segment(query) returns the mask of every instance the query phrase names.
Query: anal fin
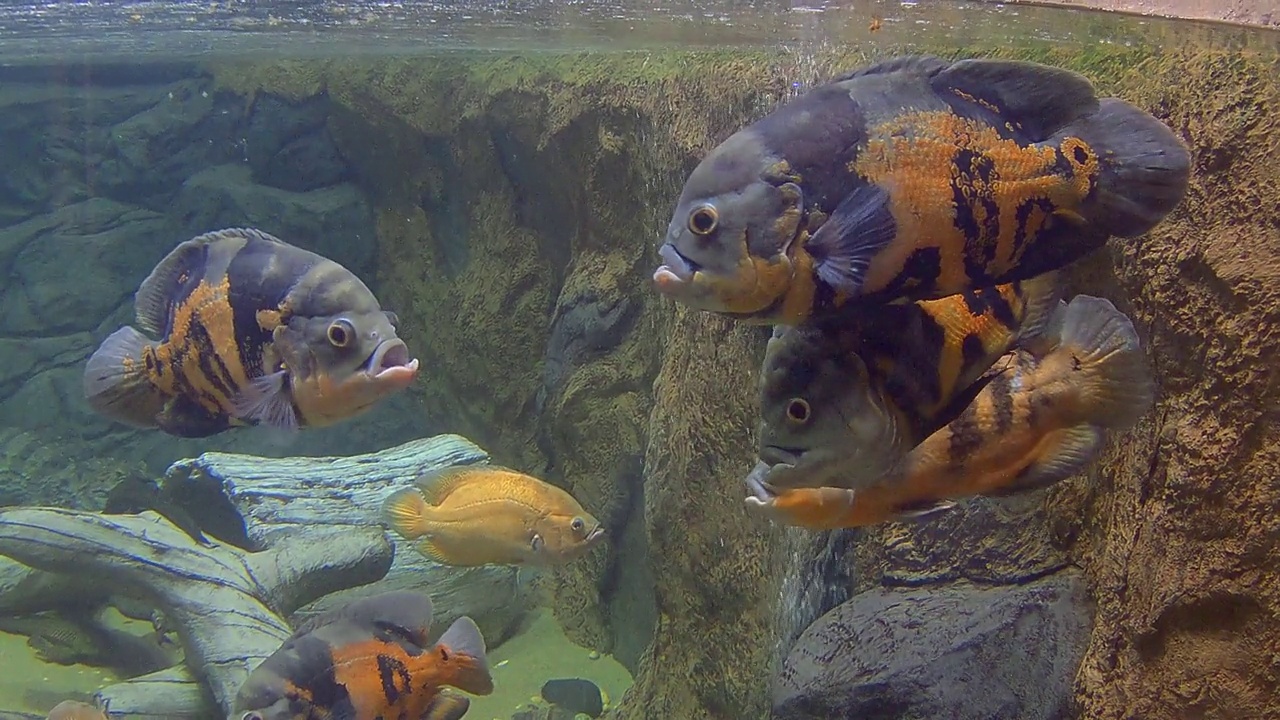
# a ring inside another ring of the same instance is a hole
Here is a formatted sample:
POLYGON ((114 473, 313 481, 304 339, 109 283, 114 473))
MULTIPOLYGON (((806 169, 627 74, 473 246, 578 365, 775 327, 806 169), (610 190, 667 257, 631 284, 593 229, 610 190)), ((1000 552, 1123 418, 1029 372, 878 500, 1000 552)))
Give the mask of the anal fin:
POLYGON ((1081 425, 1054 431, 1045 437, 1042 443, 1040 456, 1027 465, 1011 483, 998 490, 988 491, 985 495, 998 498, 1047 488, 1085 469, 1101 449, 1103 438, 1103 429, 1093 425, 1081 425))
POLYGON ((208 437, 230 429, 231 425, 230 418, 225 415, 212 413, 194 401, 184 396, 177 396, 168 402, 156 418, 157 426, 166 433, 179 437, 190 438, 199 438, 208 437))

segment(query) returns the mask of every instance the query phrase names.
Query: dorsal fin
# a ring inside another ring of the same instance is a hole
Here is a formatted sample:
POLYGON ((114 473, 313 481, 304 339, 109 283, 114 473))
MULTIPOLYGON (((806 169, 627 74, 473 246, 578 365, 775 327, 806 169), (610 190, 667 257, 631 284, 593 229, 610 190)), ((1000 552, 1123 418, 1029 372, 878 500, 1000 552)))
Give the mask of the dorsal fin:
MULTIPOLYGON (((159 336, 165 331, 172 303, 183 284, 183 275, 203 274, 203 263, 207 257, 208 246, 223 242, 237 242, 241 244, 254 240, 283 245, 288 244, 266 232, 251 228, 228 228, 202 234, 181 243, 161 260, 141 284, 135 296, 135 315, 137 325, 146 332, 159 336)), ((227 253, 228 258, 234 253, 227 253)))
POLYGON ((401 629, 406 637, 423 647, 428 645, 427 634, 432 622, 433 606, 429 596, 421 592, 406 590, 395 590, 357 599, 313 616, 298 625, 292 636, 296 638, 323 626, 341 622, 347 622, 369 629, 379 625, 401 629))
POLYGON ((951 101, 957 91, 977 100, 987 111, 993 111, 1006 121, 1016 123, 1025 135, 1035 142, 1043 141, 1059 129, 1074 121, 1098 111, 1099 102, 1092 84, 1083 75, 1066 69, 1025 61, 989 59, 964 59, 947 66, 932 76, 930 84, 938 94, 951 101))
POLYGON ((135 295, 135 311, 136 323, 142 330, 155 336, 161 335, 166 327, 171 305, 181 283, 179 279, 185 272, 195 272, 204 258, 206 243, 201 236, 181 243, 156 265, 148 276, 144 279, 135 295))
POLYGON ((926 55, 911 55, 887 59, 870 65, 840 74, 829 81, 833 83, 864 76, 900 72, 922 75, 927 77, 933 75, 947 67, 947 63, 938 57, 926 55))
POLYGON ((434 505, 438 505, 471 475, 477 471, 477 466, 452 466, 429 471, 419 476, 415 482, 427 503, 434 505))

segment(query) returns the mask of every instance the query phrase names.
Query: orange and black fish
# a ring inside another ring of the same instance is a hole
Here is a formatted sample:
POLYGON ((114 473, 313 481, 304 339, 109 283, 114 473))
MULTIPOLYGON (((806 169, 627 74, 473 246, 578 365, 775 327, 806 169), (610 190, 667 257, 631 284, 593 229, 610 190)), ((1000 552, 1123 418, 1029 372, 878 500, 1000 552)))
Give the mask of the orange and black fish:
POLYGON ((760 379, 761 416, 758 431, 760 460, 776 468, 768 481, 779 486, 858 485, 861 481, 877 479, 904 457, 915 445, 942 426, 972 398, 971 386, 1018 341, 1039 336, 1057 309, 1061 292, 1056 271, 1030 279, 931 300, 850 309, 798 326, 778 326, 767 346, 760 379), (834 475, 822 473, 819 468, 837 470, 834 475), (805 471, 790 472, 797 465, 805 471))
POLYGON ((328 425, 362 413, 387 396, 408 386, 419 366, 395 331, 395 315, 382 310, 366 284, 341 265, 255 229, 236 228, 211 232, 181 243, 154 268, 135 294, 136 325, 162 339, 154 341, 129 325, 110 335, 88 360, 84 377, 85 394, 92 408, 112 419, 140 427, 155 427, 175 436, 204 437, 238 426, 264 425, 288 429, 328 425))
POLYGON ((108 716, 103 709, 91 704, 72 700, 68 700, 60 703, 51 709, 47 716, 47 720, 108 720, 108 716))
POLYGON ((419 552, 436 562, 456 566, 495 564, 546 566, 565 564, 583 555, 604 539, 605 528, 567 491, 526 474, 494 466, 466 466, 429 472, 418 479, 414 486, 397 491, 384 500, 384 515, 389 526, 399 535, 414 542, 419 552))
POLYGON ((657 290, 692 308, 716 312, 755 324, 796 324, 856 299, 862 304, 935 298, 1032 277, 1063 266, 1104 245, 1108 238, 1139 236, 1160 222, 1184 198, 1191 158, 1183 142, 1164 123, 1116 97, 1098 100, 1089 81, 1075 72, 1029 62, 977 59, 949 63, 934 57, 895 58, 851 72, 815 88, 732 135, 703 159, 687 179, 660 249, 663 264, 653 273, 657 290))
POLYGON ((1155 385, 1131 321, 1106 300, 1083 295, 1075 297, 1053 321, 1055 345, 1042 355, 1018 347, 999 360, 980 381, 981 390, 956 418, 916 446, 897 467, 874 482, 851 487, 773 487, 764 481, 771 469, 761 462, 747 479, 747 507, 783 523, 814 529, 828 529, 867 526, 905 517, 935 514, 954 505, 955 499, 973 495, 1006 496, 1047 487, 1084 469, 1097 455, 1106 431, 1132 427, 1154 403, 1155 385))
POLYGON ((442 692, 443 685, 485 696, 493 690, 482 637, 472 619, 462 616, 432 645, 426 637, 432 622, 432 604, 424 594, 407 591, 394 591, 360 599, 305 623, 253 672, 238 692, 232 715, 236 720, 376 720, 394 718, 409 720, 459 720, 470 705, 465 697, 442 692))

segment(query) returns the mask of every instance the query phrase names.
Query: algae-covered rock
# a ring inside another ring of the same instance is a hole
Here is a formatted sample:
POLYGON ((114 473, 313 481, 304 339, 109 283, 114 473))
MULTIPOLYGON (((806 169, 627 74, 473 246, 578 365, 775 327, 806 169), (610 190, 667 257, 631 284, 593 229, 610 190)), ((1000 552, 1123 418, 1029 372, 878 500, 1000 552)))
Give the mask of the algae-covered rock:
POLYGON ((185 181, 174 202, 174 212, 183 219, 182 237, 192 237, 213 228, 233 227, 246 225, 263 229, 341 264, 361 278, 376 278, 376 255, 377 243, 372 213, 365 198, 352 184, 341 184, 297 192, 254 183, 252 169, 241 163, 216 166, 197 172, 185 181))
POLYGON ((876 720, 915 718, 1062 720, 1071 717, 1072 676, 1088 640, 1091 616, 1085 584, 1078 574, 1069 571, 1021 585, 987 586, 962 583, 915 589, 875 589, 862 593, 823 616, 802 634, 783 665, 772 692, 774 720, 824 720, 837 717, 876 720))

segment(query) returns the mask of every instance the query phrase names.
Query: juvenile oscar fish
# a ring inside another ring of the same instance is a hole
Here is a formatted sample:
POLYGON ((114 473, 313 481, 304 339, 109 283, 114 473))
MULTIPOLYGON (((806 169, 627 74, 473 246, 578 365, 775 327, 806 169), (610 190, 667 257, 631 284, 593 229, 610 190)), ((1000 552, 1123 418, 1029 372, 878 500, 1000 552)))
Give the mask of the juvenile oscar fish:
POLYGON ((410 718, 414 720, 459 720, 470 705, 465 697, 442 692, 445 685, 478 695, 489 695, 494 688, 487 664, 484 640, 470 617, 458 618, 433 645, 426 639, 433 618, 430 598, 411 591, 394 591, 363 598, 304 624, 252 672, 236 696, 232 716, 238 720, 378 720, 388 718, 410 718))
POLYGON ((416 540, 415 547, 425 556, 438 563, 456 566, 474 566, 490 564, 546 566, 563 564, 582 556, 604 537, 604 527, 565 490, 528 475, 493 466, 451 467, 424 475, 411 487, 395 492, 384 502, 384 515, 391 529, 407 540, 416 540))
POLYGON ((954 505, 955 499, 973 495, 1006 496, 1047 487, 1086 468, 1100 450, 1105 431, 1128 429, 1154 404, 1155 388, 1132 323, 1107 300, 1083 295, 1075 297, 1053 324, 1060 328, 1056 346, 1041 356, 1018 347, 996 363, 984 377, 980 391, 960 414, 909 452, 901 464, 876 482, 859 487, 774 488, 761 481, 761 465, 745 480, 751 495, 745 499, 748 508, 784 523, 814 529, 828 529, 867 526, 905 517, 936 514, 954 505))
POLYGON ((185 437, 206 437, 236 426, 264 425, 288 429, 329 425, 362 413, 384 398, 410 385, 419 367, 395 332, 395 315, 383 310, 366 285, 343 266, 256 229, 234 228, 207 233, 181 243, 159 263, 142 283, 134 298, 137 328, 126 326, 107 337, 87 362, 84 377, 85 398, 96 411, 117 421, 185 437), (161 339, 149 340, 144 331, 161 339))
POLYGON ((933 298, 1028 278, 1063 266, 1104 245, 1110 236, 1135 237, 1153 228, 1183 199, 1188 181, 1191 155, 1176 134, 1154 117, 1118 98, 1098 99, 1090 82, 1078 73, 1030 62, 972 59, 950 63, 934 57, 914 56, 892 59, 850 72, 815 88, 732 135, 705 157, 690 175, 679 198, 660 251, 662 264, 652 276, 658 291, 689 307, 719 313, 753 324, 798 324, 856 299, 865 304, 933 298))
POLYGON ((1061 293, 1057 273, 1052 272, 1028 280, 969 291, 939 299, 858 308, 799 326, 778 326, 767 347, 760 380, 761 418, 758 430, 760 460, 770 466, 768 482, 783 487, 835 485, 850 487, 881 477, 913 447, 944 424, 972 398, 971 386, 1017 342, 1039 335, 1058 306, 1061 293), (839 469, 835 475, 820 473, 816 468, 839 469), (805 472, 789 472, 800 465, 805 472))

